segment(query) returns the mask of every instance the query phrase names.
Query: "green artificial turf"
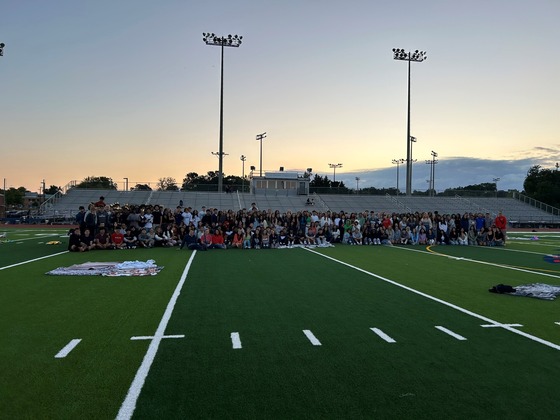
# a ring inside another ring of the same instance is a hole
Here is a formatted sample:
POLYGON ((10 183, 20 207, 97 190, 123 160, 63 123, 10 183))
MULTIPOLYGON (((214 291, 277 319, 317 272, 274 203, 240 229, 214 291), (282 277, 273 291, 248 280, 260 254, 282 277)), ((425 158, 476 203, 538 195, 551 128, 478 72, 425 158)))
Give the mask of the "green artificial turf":
MULTIPOLYGON (((197 252, 164 334, 186 337, 162 339, 134 412, 136 418, 550 418, 560 412, 557 396, 560 351, 500 328, 481 328, 484 321, 384 280, 392 281, 498 322, 524 324, 517 329, 560 345, 560 302, 491 294, 487 288, 499 283, 515 285, 537 282, 560 284, 556 265, 544 261, 544 255, 557 251, 560 241, 552 235, 538 241, 512 240, 505 249, 469 247, 362 247, 340 246, 325 249, 237 250, 197 252), (468 339, 462 342, 434 328, 439 324, 468 339), (369 330, 377 327, 397 342, 390 344, 369 330), (239 333, 243 348, 233 350, 230 334, 239 333), (302 331, 310 329, 322 345, 313 346, 302 331)), ((0 418, 115 418, 151 342, 130 337, 154 335, 192 251, 171 249, 101 251, 85 253, 66 253, 30 262, 23 262, 63 251, 67 245, 45 245, 42 238, 0 244, 0 373, 0 418), (89 261, 147 260, 151 258, 165 268, 155 277, 132 277, 46 276, 54 268, 89 261), (72 339, 83 339, 65 359, 53 357, 72 339)))

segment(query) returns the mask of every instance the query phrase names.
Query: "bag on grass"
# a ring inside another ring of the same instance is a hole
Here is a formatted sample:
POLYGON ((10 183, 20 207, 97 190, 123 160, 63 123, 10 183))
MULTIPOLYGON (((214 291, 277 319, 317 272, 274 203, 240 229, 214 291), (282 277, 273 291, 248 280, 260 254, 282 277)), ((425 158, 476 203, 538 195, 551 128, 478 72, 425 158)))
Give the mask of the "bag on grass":
POLYGON ((506 293, 515 293, 516 289, 509 285, 499 284, 495 286, 493 286, 490 290, 489 288, 489 292, 501 294, 506 293))

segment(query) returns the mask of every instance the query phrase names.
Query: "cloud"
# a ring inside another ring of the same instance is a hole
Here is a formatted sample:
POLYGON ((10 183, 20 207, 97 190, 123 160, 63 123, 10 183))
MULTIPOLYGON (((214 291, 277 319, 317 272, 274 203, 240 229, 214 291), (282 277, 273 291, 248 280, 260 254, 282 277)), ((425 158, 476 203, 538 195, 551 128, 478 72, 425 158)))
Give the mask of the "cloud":
MULTIPOLYGON (((499 177, 498 186, 499 190, 505 190, 514 189, 522 191, 524 181, 530 168, 535 165, 539 165, 545 168, 554 166, 556 160, 551 156, 560 156, 557 149, 535 148, 534 152, 541 151, 540 156, 535 156, 538 153, 530 153, 534 156, 518 159, 498 160, 462 157, 439 158, 435 168, 435 187, 438 192, 446 189, 491 182, 499 177)), ((360 170, 341 173, 337 172, 337 180, 343 181, 347 187, 356 188, 356 177, 360 178, 359 184, 360 188, 374 187, 379 188, 385 188, 396 187, 396 167, 371 170, 360 170)), ((412 189, 424 191, 428 189, 431 165, 420 162, 413 164, 412 183, 412 189)), ((403 192, 406 188, 406 165, 401 165, 399 169, 399 189, 403 192)), ((332 174, 324 173, 326 175, 330 178, 332 174)))

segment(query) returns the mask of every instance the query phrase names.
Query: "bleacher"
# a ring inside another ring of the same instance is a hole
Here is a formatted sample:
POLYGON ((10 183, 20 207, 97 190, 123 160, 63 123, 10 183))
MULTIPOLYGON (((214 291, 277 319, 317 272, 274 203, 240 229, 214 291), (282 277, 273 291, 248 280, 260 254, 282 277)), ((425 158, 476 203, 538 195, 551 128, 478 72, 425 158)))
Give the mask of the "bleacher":
POLYGON ((266 195, 245 193, 232 193, 173 191, 128 191, 83 189, 71 188, 45 211, 47 217, 52 215, 73 217, 77 212, 80 205, 86 206, 90 203, 96 202, 102 195, 108 205, 159 205, 165 208, 175 209, 182 200, 184 205, 199 209, 203 206, 234 211, 250 207, 254 201, 260 210, 299 211, 303 210, 360 212, 365 210, 379 212, 401 213, 431 211, 437 211, 441 214, 466 213, 489 213, 494 217, 501 210, 514 227, 560 226, 560 217, 552 215, 514 198, 452 197, 400 196, 343 195, 315 194, 309 196, 315 205, 311 206, 306 203, 308 196, 291 196, 271 194, 266 195))

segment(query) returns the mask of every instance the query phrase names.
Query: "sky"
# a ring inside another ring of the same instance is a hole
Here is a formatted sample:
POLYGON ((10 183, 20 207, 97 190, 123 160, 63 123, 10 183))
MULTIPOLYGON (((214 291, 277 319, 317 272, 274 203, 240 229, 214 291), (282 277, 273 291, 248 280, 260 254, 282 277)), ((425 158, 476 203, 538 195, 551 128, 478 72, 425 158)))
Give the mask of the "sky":
MULTIPOLYGON (((200 2, 181 0, 81 0, 3 0, 0 9, 0 41, 6 44, 0 63, 0 176, 9 188, 22 186, 37 192, 42 183, 64 187, 73 180, 80 181, 89 176, 108 176, 122 188, 127 177, 131 187, 138 183, 154 184, 162 177, 174 177, 180 184, 187 173, 217 171, 219 146, 220 48, 204 44, 202 32, 243 35, 241 47, 224 50, 224 174, 242 176, 241 154, 246 156, 245 175, 251 165, 260 168, 258 133, 268 133, 263 142, 263 171, 312 169, 315 174, 334 176, 328 163, 343 163, 335 178, 354 188, 358 176, 360 187, 395 187, 397 179, 393 159, 406 158, 407 86, 407 62, 393 59, 392 48, 427 51, 427 60, 411 64, 411 133, 415 138, 412 189, 427 190, 432 150, 439 154, 435 174, 436 190, 499 180, 499 189, 523 189, 523 182, 531 165, 552 168, 560 158, 560 135, 556 125, 560 116, 560 56, 558 51, 560 7, 559 0, 386 1, 368 0, 251 0, 200 2)), ((399 166, 399 186, 403 191, 406 180, 405 166, 399 166)))

